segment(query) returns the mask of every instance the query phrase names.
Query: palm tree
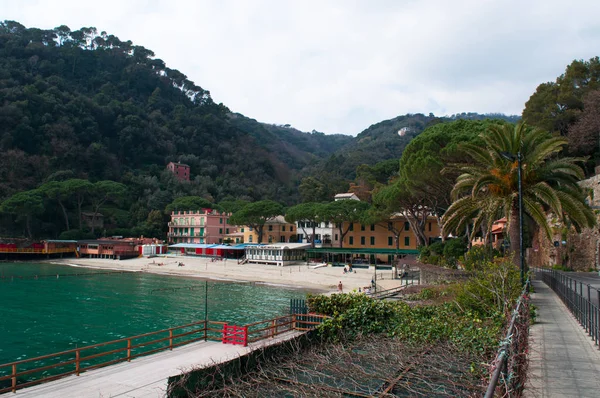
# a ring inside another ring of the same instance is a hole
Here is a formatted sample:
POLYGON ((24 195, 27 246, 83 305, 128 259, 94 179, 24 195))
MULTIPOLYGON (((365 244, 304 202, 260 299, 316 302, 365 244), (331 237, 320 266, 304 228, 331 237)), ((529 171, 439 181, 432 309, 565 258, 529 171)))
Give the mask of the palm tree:
POLYGON ((508 229, 513 260, 518 265, 520 248, 519 232, 518 183, 518 163, 507 158, 517 159, 517 153, 521 154, 522 175, 523 209, 524 216, 532 220, 543 232, 546 237, 551 241, 552 231, 548 221, 547 213, 552 213, 564 222, 569 222, 579 231, 584 227, 594 226, 596 222, 595 216, 585 201, 585 195, 577 183, 584 175, 582 168, 577 165, 584 158, 562 157, 557 156, 568 142, 565 138, 552 136, 548 132, 519 123, 515 125, 492 126, 481 136, 486 145, 463 144, 462 149, 473 162, 459 166, 460 174, 452 191, 453 203, 446 212, 442 220, 444 230, 448 232, 459 230, 473 222, 471 239, 482 226, 490 229, 493 221, 503 216, 508 219, 508 229))

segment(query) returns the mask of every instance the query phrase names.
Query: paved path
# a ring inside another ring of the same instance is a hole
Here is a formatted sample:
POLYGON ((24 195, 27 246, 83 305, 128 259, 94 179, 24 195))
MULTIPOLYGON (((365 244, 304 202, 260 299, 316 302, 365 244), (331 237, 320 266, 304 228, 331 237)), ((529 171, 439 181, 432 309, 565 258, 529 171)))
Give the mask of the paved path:
POLYGON ((20 390, 16 394, 6 393, 17 398, 35 398, 39 397, 50 398, 74 398, 145 397, 160 398, 165 397, 168 377, 179 374, 194 367, 206 366, 215 363, 223 362, 237 357, 257 348, 289 339, 300 334, 300 332, 289 332, 272 339, 263 340, 252 344, 246 347, 227 345, 217 342, 203 342, 190 344, 168 351, 136 359, 129 363, 122 363, 83 373, 79 376, 69 376, 59 380, 20 390))
POLYGON ((531 327, 530 344, 529 381, 525 390, 525 397, 531 398, 562 397, 591 397, 595 398, 600 396, 600 352, 591 339, 571 314, 559 298, 546 284, 536 279, 533 283, 536 292, 532 296, 532 303, 537 307, 538 313, 536 323, 531 327))

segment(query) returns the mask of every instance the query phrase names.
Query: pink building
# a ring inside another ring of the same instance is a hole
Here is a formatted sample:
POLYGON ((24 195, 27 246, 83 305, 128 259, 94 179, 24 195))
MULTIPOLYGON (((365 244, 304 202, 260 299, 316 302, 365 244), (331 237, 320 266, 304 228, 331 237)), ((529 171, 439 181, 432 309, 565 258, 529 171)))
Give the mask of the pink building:
POLYGON ((222 213, 216 210, 210 209, 203 209, 201 210, 180 210, 171 212, 171 220, 168 224, 169 228, 168 237, 169 241, 175 243, 191 243, 212 244, 223 243, 227 235, 232 233, 237 232, 237 227, 229 224, 230 213, 222 213))
POLYGON ((180 180, 184 180, 189 181, 190 179, 190 166, 181 163, 169 162, 167 166, 167 170, 168 170, 172 173, 180 180))

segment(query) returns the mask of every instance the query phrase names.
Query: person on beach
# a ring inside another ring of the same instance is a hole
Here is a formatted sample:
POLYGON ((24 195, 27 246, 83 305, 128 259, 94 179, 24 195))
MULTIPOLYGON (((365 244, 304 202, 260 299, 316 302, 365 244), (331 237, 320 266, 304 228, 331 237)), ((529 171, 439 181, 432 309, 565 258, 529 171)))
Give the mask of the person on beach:
POLYGON ((340 293, 343 292, 343 286, 341 281, 339 281, 338 286, 338 290, 340 293))

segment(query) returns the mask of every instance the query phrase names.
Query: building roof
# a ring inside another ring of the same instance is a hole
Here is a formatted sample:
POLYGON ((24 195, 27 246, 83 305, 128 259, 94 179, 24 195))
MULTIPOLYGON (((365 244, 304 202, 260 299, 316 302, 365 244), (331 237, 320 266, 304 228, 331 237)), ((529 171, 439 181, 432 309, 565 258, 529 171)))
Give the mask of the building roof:
POLYGON ((290 223, 286 221, 284 216, 283 215, 279 215, 268 219, 265 224, 267 225, 270 224, 292 224, 296 225, 294 223, 290 223))
POLYGON ((334 200, 344 200, 348 199, 360 201, 360 200, 356 194, 350 192, 348 193, 340 193, 335 195, 334 200))
POLYGON ((189 243, 176 243, 178 244, 169 245, 169 248, 182 248, 205 249, 213 249, 234 250, 244 250, 248 244, 227 245, 221 244, 211 244, 189 243))
POLYGON ((255 247, 267 249, 281 249, 286 250, 299 249, 303 249, 308 248, 312 245, 308 244, 302 243, 272 243, 270 244, 266 244, 254 245, 255 247))
POLYGON ((134 246, 136 242, 132 241, 116 240, 110 240, 107 239, 103 240, 80 240, 76 242, 79 244, 100 244, 105 245, 124 244, 134 246))
POLYGON ((343 254, 417 254, 420 252, 415 249, 402 249, 376 248, 336 248, 329 247, 325 248, 310 248, 305 251, 308 253, 320 253, 343 254))
POLYGON ((189 165, 177 162, 169 162, 169 164, 172 164, 180 166, 187 167, 189 168, 190 167, 189 165))

